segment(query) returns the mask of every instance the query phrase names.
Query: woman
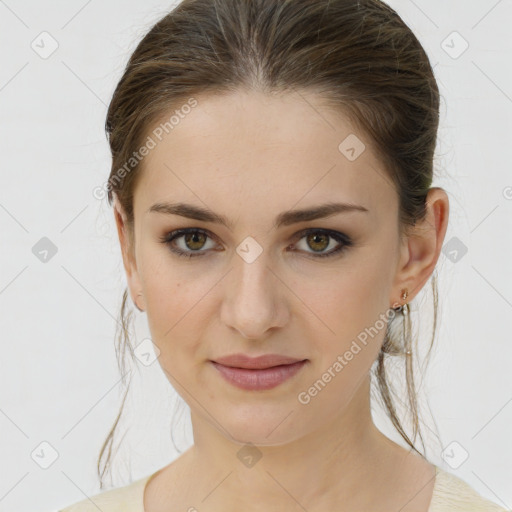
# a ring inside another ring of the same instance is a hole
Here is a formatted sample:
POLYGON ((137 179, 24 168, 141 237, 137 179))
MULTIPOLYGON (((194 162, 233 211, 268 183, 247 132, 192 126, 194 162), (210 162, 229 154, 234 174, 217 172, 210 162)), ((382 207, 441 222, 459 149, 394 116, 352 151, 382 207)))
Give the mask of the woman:
POLYGON ((469 485, 428 461, 414 445, 418 427, 409 306, 435 271, 448 224, 449 203, 445 190, 432 186, 440 95, 429 61, 417 38, 391 8, 377 0, 185 0, 153 27, 134 52, 112 98, 105 123, 113 158, 107 193, 114 212, 131 299, 140 311, 145 311, 159 363, 170 383, 190 407, 195 444, 168 466, 123 488, 110 490, 65 509, 136 512, 185 511, 365 511, 438 512, 442 510, 506 510, 478 495, 469 485), (384 362, 391 357, 403 359, 414 432, 413 441, 405 433, 393 404, 384 362), (370 399, 372 369, 391 420, 410 448, 406 449, 383 435, 372 422, 370 399))

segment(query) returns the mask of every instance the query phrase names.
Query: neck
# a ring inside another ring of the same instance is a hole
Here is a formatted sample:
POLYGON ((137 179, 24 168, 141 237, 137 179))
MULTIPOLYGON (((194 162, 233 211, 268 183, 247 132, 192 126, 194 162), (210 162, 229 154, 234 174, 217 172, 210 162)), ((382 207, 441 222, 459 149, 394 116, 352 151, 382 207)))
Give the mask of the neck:
POLYGON ((289 443, 271 446, 254 446, 245 448, 247 455, 262 456, 254 463, 248 457, 243 464, 237 455, 244 445, 229 439, 211 424, 192 414, 192 422, 194 430, 194 445, 191 449, 191 458, 198 485, 212 510, 226 506, 225 510, 294 510, 302 507, 307 510, 334 510, 343 502, 345 510, 370 509, 369 504, 378 503, 385 486, 384 480, 389 478, 390 463, 395 464, 408 454, 406 450, 392 442, 373 425, 370 408, 370 381, 368 376, 358 389, 346 409, 333 415, 321 428, 289 443))

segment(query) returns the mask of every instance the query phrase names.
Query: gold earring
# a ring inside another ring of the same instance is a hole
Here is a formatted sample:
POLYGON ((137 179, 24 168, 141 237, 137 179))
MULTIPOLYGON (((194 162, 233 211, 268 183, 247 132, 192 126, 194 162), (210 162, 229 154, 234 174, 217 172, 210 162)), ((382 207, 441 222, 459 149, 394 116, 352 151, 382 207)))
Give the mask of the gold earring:
MULTIPOLYGON (((407 299, 408 295, 408 290, 406 289, 402 289, 401 292, 401 299, 405 301, 407 299)), ((407 303, 403 304, 393 308, 396 311, 404 311, 407 305, 407 303)))

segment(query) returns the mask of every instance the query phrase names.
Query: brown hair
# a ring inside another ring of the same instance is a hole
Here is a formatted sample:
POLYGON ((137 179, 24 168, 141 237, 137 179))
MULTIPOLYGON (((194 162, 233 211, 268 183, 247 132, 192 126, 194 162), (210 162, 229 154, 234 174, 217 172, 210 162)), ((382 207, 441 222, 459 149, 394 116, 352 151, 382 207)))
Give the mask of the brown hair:
MULTIPOLYGON (((270 94, 298 90, 315 92, 331 106, 348 117, 385 166, 386 177, 395 188, 399 199, 399 228, 401 236, 426 214, 426 197, 433 178, 433 163, 439 119, 439 92, 428 57, 417 38, 392 8, 378 0, 184 0, 152 27, 135 49, 115 90, 108 110, 105 127, 112 154, 112 165, 108 185, 108 202, 112 205, 114 191, 126 215, 129 232, 133 235, 133 194, 142 164, 133 161, 132 154, 144 144, 149 132, 164 115, 196 95, 207 93, 217 94, 235 92, 240 89, 257 90, 270 94)), ((393 400, 394 391, 386 377, 385 362, 389 356, 410 349, 411 339, 410 318, 406 315, 405 323, 408 327, 403 342, 392 336, 390 327, 397 320, 391 319, 377 361, 375 373, 380 394, 392 423, 407 443, 420 454, 400 424, 393 400)), ((405 375, 415 442, 418 431, 418 412, 411 356, 405 356, 405 375)), ((124 290, 120 314, 121 328, 117 334, 117 357, 130 349, 127 310, 128 289, 124 290)), ((126 393, 118 416, 102 447, 97 464, 100 481, 109 467, 114 434, 123 410, 126 393), (108 445, 107 457, 102 472, 100 466, 108 445)), ((437 321, 437 277, 434 271, 432 282, 434 305, 434 328, 428 356, 434 342, 437 321)))

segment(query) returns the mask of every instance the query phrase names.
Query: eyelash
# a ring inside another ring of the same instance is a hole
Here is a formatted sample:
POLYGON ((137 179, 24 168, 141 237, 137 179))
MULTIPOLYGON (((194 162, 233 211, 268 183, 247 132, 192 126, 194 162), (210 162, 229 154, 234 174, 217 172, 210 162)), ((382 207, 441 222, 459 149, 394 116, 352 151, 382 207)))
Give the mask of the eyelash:
MULTIPOLYGON (((348 236, 343 233, 319 228, 312 228, 299 232, 296 236, 296 240, 298 241, 310 234, 315 233, 326 235, 342 244, 340 247, 327 253, 322 254, 306 253, 315 258, 325 258, 334 256, 342 253, 350 247, 353 246, 353 242, 348 236)), ((187 234, 201 233, 205 235, 209 238, 212 238, 207 231, 197 228, 186 228, 173 231, 160 238, 160 242, 168 246, 171 251, 181 257, 186 257, 188 258, 200 256, 208 251, 201 250, 188 252, 171 246, 173 241, 187 234)))

